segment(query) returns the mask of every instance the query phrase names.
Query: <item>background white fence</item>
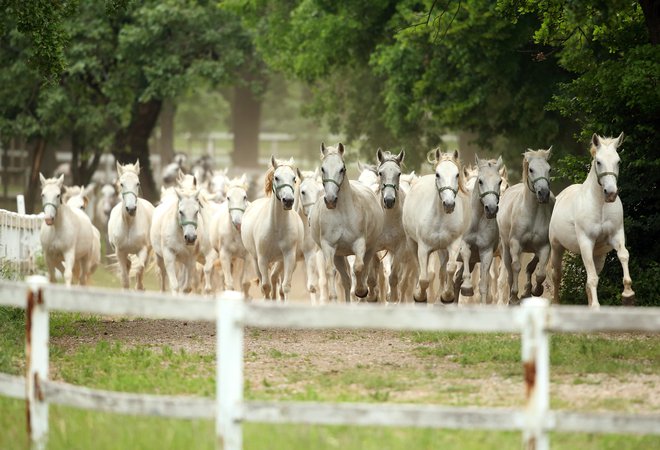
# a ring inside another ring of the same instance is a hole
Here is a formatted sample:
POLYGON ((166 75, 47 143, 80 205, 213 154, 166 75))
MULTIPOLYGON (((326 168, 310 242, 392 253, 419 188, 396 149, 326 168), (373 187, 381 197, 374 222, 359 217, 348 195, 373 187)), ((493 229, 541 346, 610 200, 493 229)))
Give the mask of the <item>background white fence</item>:
MULTIPOLYGON (((41 254, 41 245, 39 236, 41 224, 43 223, 43 215, 28 215, 24 214, 24 204, 23 206, 23 214, 0 209, 0 261, 4 264, 10 264, 16 272, 23 273, 28 273, 34 271, 37 256, 41 254)), ((22 196, 19 196, 19 210, 21 204, 22 196)))
POLYGON ((151 293, 120 293, 115 290, 72 288, 47 284, 44 277, 30 277, 29 283, 0 282, 0 305, 26 308, 26 377, 0 374, 0 395, 26 400, 28 407, 28 432, 36 448, 45 448, 48 431, 48 405, 52 403, 116 413, 189 418, 215 418, 218 449, 242 449, 242 422, 366 425, 504 430, 521 430, 525 448, 548 449, 548 432, 552 430, 568 432, 660 434, 660 414, 581 413, 549 410, 549 357, 548 332, 605 331, 625 331, 660 332, 660 308, 602 308, 598 311, 569 306, 549 307, 546 299, 535 298, 525 300, 520 308, 471 307, 430 307, 362 305, 327 305, 322 307, 289 303, 285 305, 244 303, 239 293, 225 292, 217 299, 194 296, 174 296, 151 293), (432 405, 243 401, 243 332, 245 326, 284 328, 367 328, 371 329, 482 332, 521 332, 524 376, 528 394, 526 409, 451 407, 432 405), (104 391, 48 380, 49 310, 81 312, 108 315, 128 315, 148 318, 217 321, 217 399, 191 397, 171 397, 104 391))

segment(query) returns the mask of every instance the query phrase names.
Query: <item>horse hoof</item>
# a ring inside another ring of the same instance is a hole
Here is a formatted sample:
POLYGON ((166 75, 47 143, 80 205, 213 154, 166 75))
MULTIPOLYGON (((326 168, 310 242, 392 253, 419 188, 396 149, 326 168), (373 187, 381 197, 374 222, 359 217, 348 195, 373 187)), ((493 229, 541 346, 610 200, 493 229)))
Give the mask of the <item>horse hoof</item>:
POLYGON ((515 297, 511 298, 510 297, 508 304, 510 306, 519 306, 521 301, 519 298, 515 297))
POLYGON ((427 303, 427 298, 422 298, 424 299, 419 298, 415 295, 413 295, 413 299, 415 303, 427 303))
POLYGON ((630 295, 622 295, 622 302, 623 306, 635 306, 635 302, 636 298, 634 293, 630 295))
POLYGON ((440 299, 441 303, 445 305, 452 304, 454 303, 454 298, 446 298, 443 296, 441 296, 440 299))
POLYGON ((474 291, 472 287, 467 288, 461 287, 460 292, 462 296, 466 297, 470 297, 474 295, 474 291))
POLYGON ((360 291, 357 289, 356 288, 355 293, 356 297, 361 298, 365 298, 368 294, 368 289, 365 288, 364 291, 360 291))
POLYGON ((532 291, 532 295, 538 297, 542 296, 542 295, 544 291, 543 285, 542 284, 534 287, 532 291))

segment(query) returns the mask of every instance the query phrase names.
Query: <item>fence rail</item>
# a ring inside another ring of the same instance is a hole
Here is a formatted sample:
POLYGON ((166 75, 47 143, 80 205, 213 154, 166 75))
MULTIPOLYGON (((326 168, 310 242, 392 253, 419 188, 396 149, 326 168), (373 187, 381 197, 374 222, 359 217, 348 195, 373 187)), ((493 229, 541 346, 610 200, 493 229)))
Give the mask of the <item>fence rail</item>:
POLYGON ((48 429, 48 407, 50 403, 115 413, 182 418, 215 418, 218 447, 226 449, 242 448, 241 422, 298 423, 325 425, 365 425, 506 430, 521 430, 526 448, 548 449, 548 432, 553 430, 571 432, 660 434, 660 414, 581 413, 549 410, 549 355, 548 332, 637 331, 651 333, 660 333, 660 308, 631 309, 606 307, 596 311, 574 306, 549 307, 545 299, 526 299, 521 308, 404 306, 388 307, 369 305, 327 305, 322 307, 244 303, 239 293, 226 292, 216 299, 191 295, 175 296, 165 294, 120 292, 106 289, 72 288, 46 284, 44 277, 32 277, 29 283, 0 282, 0 305, 25 308, 27 315, 26 351, 27 371, 25 378, 0 373, 0 395, 27 400, 29 415, 28 426, 31 439, 36 447, 45 447, 48 429), (449 407, 434 405, 243 401, 243 334, 245 326, 277 328, 356 328, 431 331, 502 332, 522 333, 523 366, 528 390, 527 406, 523 409, 502 408, 449 407), (48 327, 49 311, 77 311, 95 314, 138 316, 148 318, 217 321, 217 398, 161 396, 107 391, 48 380, 48 327))

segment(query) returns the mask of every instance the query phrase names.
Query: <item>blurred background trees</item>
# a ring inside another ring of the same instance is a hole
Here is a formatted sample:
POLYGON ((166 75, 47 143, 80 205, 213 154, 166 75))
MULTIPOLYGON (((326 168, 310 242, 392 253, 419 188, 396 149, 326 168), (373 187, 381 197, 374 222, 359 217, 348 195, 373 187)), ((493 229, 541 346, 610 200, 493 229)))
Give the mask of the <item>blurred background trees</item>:
MULTIPOLYGON (((259 132, 283 132, 295 137, 300 148, 296 154, 316 161, 319 141, 332 133, 353 147, 350 155, 372 161, 375 148, 406 149, 408 169, 423 168, 427 150, 440 145, 450 149, 459 146, 464 160, 471 163, 474 153, 505 156, 513 182, 519 178, 520 154, 527 148, 555 147, 556 193, 571 180, 583 180, 587 171, 589 138, 594 131, 602 135, 626 134, 620 181, 634 278, 639 298, 660 298, 653 280, 660 272, 655 256, 660 250, 655 235, 660 231, 657 142, 660 119, 659 1, 587 0, 420 0, 290 0, 164 1, 99 0, 89 1, 1 0, 4 13, 0 20, 0 138, 5 149, 11 140, 20 139, 30 151, 30 190, 36 186, 38 171, 51 166, 55 147, 71 152, 72 176, 75 183, 87 183, 104 153, 110 152, 121 162, 140 160, 148 197, 156 194, 148 156, 157 150, 166 161, 176 149, 187 150, 193 135, 232 131, 231 155, 225 162, 244 167, 259 164, 259 132)), ((617 290, 621 271, 617 264, 607 264, 605 276, 617 290)), ((582 296, 582 282, 573 283, 582 296)))

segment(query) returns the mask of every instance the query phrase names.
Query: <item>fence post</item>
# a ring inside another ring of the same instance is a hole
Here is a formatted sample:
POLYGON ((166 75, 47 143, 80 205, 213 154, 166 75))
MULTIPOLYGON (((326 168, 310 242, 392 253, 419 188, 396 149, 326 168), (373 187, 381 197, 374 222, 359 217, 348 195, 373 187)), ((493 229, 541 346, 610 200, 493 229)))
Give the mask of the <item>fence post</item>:
POLYGON ((47 277, 36 275, 26 278, 29 288, 27 296, 26 321, 26 385, 27 391, 26 402, 27 424, 31 447, 37 449, 46 449, 48 431, 49 409, 47 402, 40 387, 42 382, 48 379, 49 361, 49 315, 44 300, 42 288, 48 284, 47 277))
POLYGON ((244 334, 243 313, 243 298, 242 293, 233 291, 224 291, 220 296, 217 302, 216 332, 217 342, 216 408, 216 426, 217 448, 221 450, 242 450, 242 430, 241 426, 243 397, 243 338, 244 334))
POLYGON ((523 322, 522 339, 522 356, 526 389, 526 425, 523 431, 523 449, 528 450, 549 450, 549 438, 546 427, 549 410, 549 339, 546 330, 546 320, 549 304, 547 298, 533 297, 523 300, 522 305, 523 322))
POLYGON ((16 198, 17 206, 17 213, 20 214, 25 215, 26 213, 24 196, 22 194, 18 194, 16 198))

